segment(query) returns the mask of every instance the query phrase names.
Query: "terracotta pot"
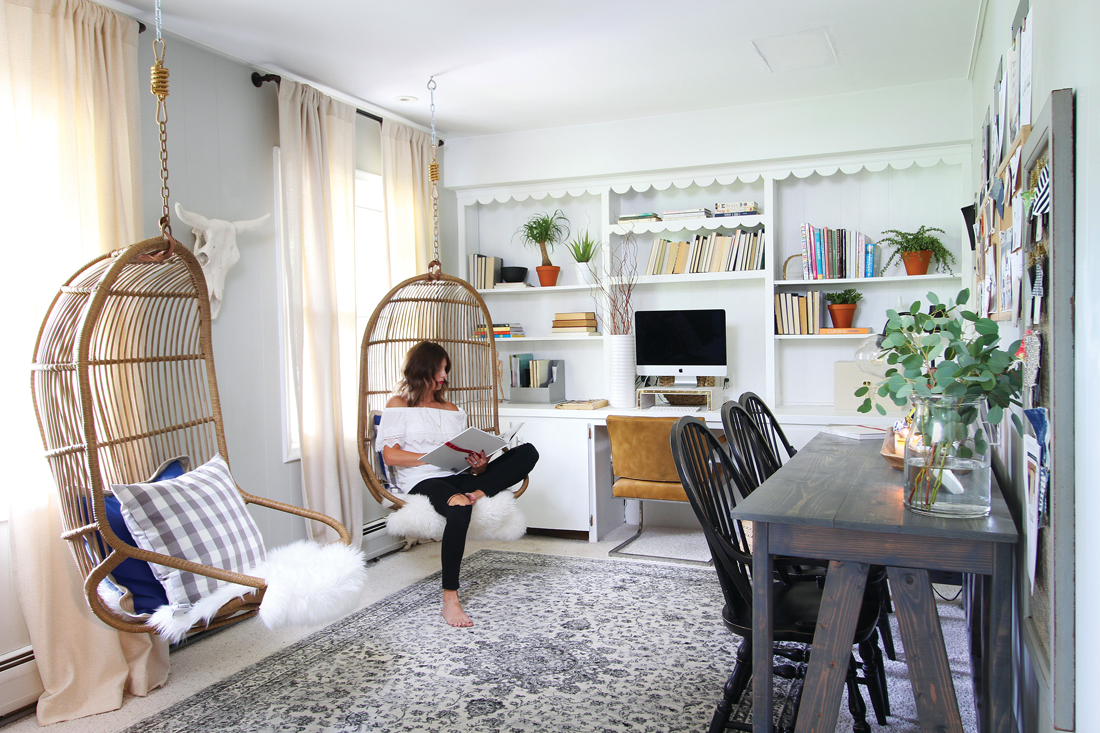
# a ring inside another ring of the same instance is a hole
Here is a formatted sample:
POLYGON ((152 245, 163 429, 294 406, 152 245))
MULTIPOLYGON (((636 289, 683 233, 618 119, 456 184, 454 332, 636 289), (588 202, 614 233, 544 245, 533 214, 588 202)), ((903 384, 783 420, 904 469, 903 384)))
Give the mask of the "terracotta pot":
POLYGON ((907 274, 911 276, 918 275, 925 275, 928 271, 932 255, 931 251, 924 250, 915 252, 902 252, 901 256, 905 265, 907 274))
POLYGON ((541 287, 550 287, 556 285, 560 271, 560 267, 556 266, 538 266, 536 267, 541 287))
POLYGON ((832 322, 834 328, 851 328, 857 304, 829 304, 828 308, 832 322))

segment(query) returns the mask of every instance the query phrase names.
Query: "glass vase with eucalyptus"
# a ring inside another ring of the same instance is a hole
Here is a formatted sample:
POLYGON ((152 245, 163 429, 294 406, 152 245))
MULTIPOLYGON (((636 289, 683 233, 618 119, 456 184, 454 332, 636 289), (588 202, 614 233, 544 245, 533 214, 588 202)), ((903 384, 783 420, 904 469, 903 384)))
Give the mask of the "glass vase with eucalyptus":
MULTIPOLYGON (((1007 408, 1020 404, 1021 373, 1016 355, 1020 341, 1001 351, 998 323, 963 309, 970 291, 962 290, 954 302, 942 303, 934 293, 928 293, 929 309, 923 313, 921 301, 914 302, 907 312, 887 311, 888 320, 880 346, 889 368, 876 388, 862 387, 855 394, 866 398, 858 410, 869 413, 873 403, 871 390, 901 407, 911 402, 915 409, 905 448, 905 506, 916 512, 961 517, 975 517, 989 515, 991 491, 989 427, 1000 423, 1007 408)), ((1019 415, 1011 414, 1014 425, 1020 430, 1019 415)), ((873 404, 882 415, 887 411, 882 404, 873 404)))
POLYGON ((990 429, 982 414, 986 399, 979 396, 954 397, 941 395, 911 397, 914 413, 905 446, 905 506, 920 513, 966 517, 980 517, 989 515, 991 505, 991 478, 990 429))

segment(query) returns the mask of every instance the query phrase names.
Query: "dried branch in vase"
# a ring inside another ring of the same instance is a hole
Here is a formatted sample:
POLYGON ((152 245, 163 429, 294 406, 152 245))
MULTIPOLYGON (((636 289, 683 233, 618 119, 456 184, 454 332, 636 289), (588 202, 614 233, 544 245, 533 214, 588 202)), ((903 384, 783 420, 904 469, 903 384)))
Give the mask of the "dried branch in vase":
POLYGON ((633 325, 633 315, 632 292, 637 280, 637 246, 632 233, 624 236, 618 249, 610 249, 609 265, 606 271, 601 271, 598 267, 594 273, 593 297, 603 314, 605 332, 609 335, 630 335, 633 325))

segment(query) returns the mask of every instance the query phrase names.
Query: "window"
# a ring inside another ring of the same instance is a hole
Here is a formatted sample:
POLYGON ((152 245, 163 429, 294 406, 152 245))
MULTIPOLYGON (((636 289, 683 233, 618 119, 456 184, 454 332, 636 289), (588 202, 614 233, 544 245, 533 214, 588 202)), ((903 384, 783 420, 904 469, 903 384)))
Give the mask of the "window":
MULTIPOLYGON (((386 250, 385 220, 383 214, 382 179, 381 175, 355 170, 354 215, 356 266, 356 335, 361 336, 377 303, 389 288, 389 269, 385 254, 386 250)), ((283 457, 285 463, 301 459, 298 429, 297 402, 295 398, 289 334, 290 317, 284 279, 281 245, 279 246, 278 279, 280 351, 282 358, 280 373, 282 384, 283 457)), ((275 204, 276 242, 281 242, 282 202, 281 186, 276 185, 275 204)), ((281 181, 279 149, 274 148, 274 181, 281 181)), ((354 351, 359 354, 358 342, 354 351)))

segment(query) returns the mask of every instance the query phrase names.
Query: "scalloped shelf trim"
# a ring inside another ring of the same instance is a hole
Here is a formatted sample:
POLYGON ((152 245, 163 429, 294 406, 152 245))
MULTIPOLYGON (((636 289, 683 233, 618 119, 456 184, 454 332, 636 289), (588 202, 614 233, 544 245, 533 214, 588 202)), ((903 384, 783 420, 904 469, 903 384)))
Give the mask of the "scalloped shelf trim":
POLYGON ((888 167, 898 170, 907 169, 915 165, 924 168, 932 167, 942 162, 951 165, 967 164, 970 158, 957 154, 942 154, 923 157, 916 156, 886 161, 871 161, 846 164, 823 165, 800 168, 766 169, 756 172, 725 175, 703 175, 692 177, 620 184, 518 192, 479 196, 474 199, 480 204, 505 203, 511 200, 521 202, 528 199, 541 200, 546 198, 557 199, 590 195, 597 196, 608 190, 618 194, 624 194, 632 190, 641 194, 651 189, 663 191, 673 187, 684 189, 692 186, 707 187, 715 184, 730 185, 736 182, 753 183, 766 175, 778 180, 784 180, 792 175, 801 180, 815 174, 828 177, 837 173, 854 174, 865 169, 870 172, 881 172, 888 167))

